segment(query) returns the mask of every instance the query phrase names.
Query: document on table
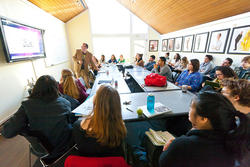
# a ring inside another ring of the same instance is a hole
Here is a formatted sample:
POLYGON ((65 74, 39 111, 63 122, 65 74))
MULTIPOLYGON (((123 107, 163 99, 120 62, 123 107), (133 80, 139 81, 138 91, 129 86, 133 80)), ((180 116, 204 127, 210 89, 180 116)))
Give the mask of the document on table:
POLYGON ((91 97, 90 97, 83 103, 71 112, 74 112, 72 113, 83 115, 81 116, 86 116, 90 115, 91 111, 92 113, 93 107, 93 100, 94 96, 93 96, 91 97))
POLYGON ((138 110, 139 108, 143 110, 144 115, 148 117, 152 117, 161 115, 171 112, 171 109, 161 103, 157 102, 158 103, 155 103, 154 109, 154 113, 150 113, 147 109, 147 105, 141 106, 138 107, 138 110))

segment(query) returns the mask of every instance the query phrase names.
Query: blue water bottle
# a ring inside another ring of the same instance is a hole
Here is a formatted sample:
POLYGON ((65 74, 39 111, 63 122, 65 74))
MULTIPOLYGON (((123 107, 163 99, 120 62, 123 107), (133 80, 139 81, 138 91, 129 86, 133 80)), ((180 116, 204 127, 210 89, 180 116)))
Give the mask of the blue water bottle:
POLYGON ((154 112, 155 96, 152 94, 148 94, 147 99, 147 110, 150 111, 148 112, 153 114, 154 112))

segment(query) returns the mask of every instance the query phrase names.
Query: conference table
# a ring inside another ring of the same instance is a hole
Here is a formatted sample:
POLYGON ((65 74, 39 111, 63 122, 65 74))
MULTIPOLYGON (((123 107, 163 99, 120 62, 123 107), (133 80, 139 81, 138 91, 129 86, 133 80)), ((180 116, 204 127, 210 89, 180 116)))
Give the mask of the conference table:
POLYGON ((96 79, 91 91, 90 96, 93 96, 101 85, 107 83, 107 84, 111 84, 114 88, 116 88, 119 93, 120 94, 127 93, 131 93, 131 92, 123 77, 123 74, 120 72, 119 71, 115 64, 111 64, 109 65, 105 64, 100 70, 97 75, 96 78, 96 79), (115 86, 115 82, 117 82, 117 86, 115 86))
POLYGON ((126 69, 126 73, 127 71, 143 89, 144 92, 136 93, 132 93, 129 88, 125 81, 122 73, 118 69, 115 65, 106 65, 101 68, 96 77, 96 79, 89 97, 86 101, 74 110, 71 112, 86 116, 87 116, 91 113, 93 106, 93 98, 100 85, 104 84, 108 84, 112 85, 112 87, 116 88, 120 95, 121 100, 122 112, 123 121, 128 122, 135 121, 139 121, 164 117, 171 117, 188 114, 190 104, 195 95, 187 90, 187 93, 183 93, 180 88, 169 82, 166 87, 156 87, 142 86, 144 83, 144 79, 146 75, 150 74, 150 72, 140 67, 135 67, 132 69, 126 69), (147 96, 150 91, 155 97, 155 103, 160 103, 165 106, 169 108, 171 111, 156 117, 152 117, 148 118, 144 115, 145 116, 138 116, 137 109, 147 104, 147 96), (116 87, 114 81, 117 81, 118 85, 116 87))
POLYGON ((147 78, 145 77, 151 73, 151 72, 147 70, 141 70, 141 71, 137 68, 138 69, 133 70, 135 69, 130 69, 126 70, 134 79, 145 92, 149 92, 164 91, 176 90, 180 90, 180 88, 174 84, 168 81, 167 80, 167 85, 163 87, 150 86, 146 86, 144 80, 144 78, 147 78))

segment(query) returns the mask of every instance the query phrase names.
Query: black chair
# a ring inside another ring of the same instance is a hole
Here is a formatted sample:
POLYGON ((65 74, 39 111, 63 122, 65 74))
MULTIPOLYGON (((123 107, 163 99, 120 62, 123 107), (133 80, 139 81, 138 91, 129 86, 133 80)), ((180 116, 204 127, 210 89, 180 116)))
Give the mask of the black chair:
POLYGON ((76 149, 75 145, 68 150, 63 154, 55 157, 56 156, 51 156, 52 148, 44 138, 39 137, 30 135, 30 133, 28 132, 23 132, 19 135, 21 135, 26 138, 29 142, 29 167, 31 167, 31 153, 38 157, 43 167, 55 167, 64 166, 64 162, 65 160, 70 154, 72 152, 76 149))
POLYGON ((177 72, 173 73, 172 78, 174 84, 179 76, 180 76, 181 72, 177 72))

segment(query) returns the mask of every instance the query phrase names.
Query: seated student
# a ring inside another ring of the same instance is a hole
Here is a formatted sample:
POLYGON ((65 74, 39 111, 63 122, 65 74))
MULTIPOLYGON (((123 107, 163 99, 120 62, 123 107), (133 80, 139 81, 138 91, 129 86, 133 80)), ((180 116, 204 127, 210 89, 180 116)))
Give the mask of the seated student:
POLYGON ((82 84, 79 79, 75 79, 71 70, 69 69, 63 69, 61 75, 61 79, 59 85, 59 91, 63 94, 65 94, 77 100, 81 103, 83 103, 86 99, 88 96, 87 92, 86 94, 86 89, 82 84))
POLYGON ((50 152, 51 158, 60 156, 63 153, 74 143, 71 141, 72 125, 70 121, 71 117, 71 109, 70 102, 63 98, 59 96, 58 85, 55 79, 48 75, 44 75, 39 78, 36 82, 31 94, 27 100, 22 102, 21 106, 18 110, 3 126, 2 135, 7 138, 11 138, 23 132, 25 132, 30 135, 40 138, 43 144, 50 147, 50 152), (46 144, 43 142, 46 141, 46 144))
POLYGON ((101 55, 101 58, 99 62, 102 64, 106 63, 105 59, 105 55, 101 55))
POLYGON ((181 57, 177 52, 176 55, 175 55, 173 60, 172 61, 168 63, 173 70, 175 68, 178 67, 181 62, 181 57))
MULTIPOLYGON (((222 83, 223 87, 221 93, 230 100, 236 109, 244 114, 246 114, 250 120, 250 81, 243 79, 236 80, 232 79, 226 79, 222 81, 222 83)), ((249 140, 247 145, 248 147, 248 153, 240 162, 240 166, 243 167, 248 167, 250 163, 250 140, 249 140)), ((249 134, 250 132, 250 124, 249 122, 248 126, 249 134)))
POLYGON ((111 86, 105 85, 101 85, 96 94, 94 98, 93 105, 94 105, 92 113, 89 117, 84 120, 75 122, 73 126, 73 136, 79 152, 79 155, 84 156, 104 157, 105 156, 122 156, 124 155, 123 151, 122 146, 123 141, 126 136, 126 128, 122 119, 121 110, 121 106, 120 97, 116 89, 112 88, 111 86))
POLYGON ((203 83, 203 89, 202 87, 203 92, 205 90, 218 90, 222 88, 222 87, 221 83, 223 79, 230 78, 238 79, 236 78, 238 78, 234 71, 229 67, 225 66, 219 66, 216 70, 216 74, 215 72, 216 78, 211 82, 217 83, 221 86, 217 88, 212 87, 212 86, 204 84, 207 82, 203 83))
POLYGON ((235 69, 235 70, 237 74, 240 79, 245 79, 250 80, 250 56, 247 56, 242 59, 242 63, 241 67, 235 69))
MULTIPOLYGON (((214 79, 217 77, 215 75, 216 69, 220 67, 221 66, 217 66, 215 67, 209 72, 210 73, 205 76, 209 78, 204 79, 207 80, 207 79, 210 80, 214 79)), ((230 67, 232 65, 233 61, 231 58, 226 58, 221 65, 222 66, 230 67)))
POLYGON ((199 68, 199 60, 197 59, 191 59, 189 64, 187 70, 183 71, 177 79, 175 85, 182 87, 182 85, 188 85, 187 89, 193 92, 197 91, 201 84, 201 74, 198 72, 199 68))
POLYGON ((166 62, 169 62, 170 58, 169 55, 170 57, 170 53, 168 52, 165 53, 166 62))
POLYGON ((193 127, 187 134, 177 138, 175 140, 171 141, 164 146, 164 152, 161 154, 159 162, 161 167, 169 166, 174 167, 234 167, 235 163, 235 160, 240 159, 246 154, 247 149, 246 144, 249 139, 247 135, 247 116, 238 111, 237 111, 229 100, 219 93, 213 92, 203 92, 195 99, 192 102, 189 113, 189 119, 193 127), (240 121, 239 125, 237 126, 235 117, 238 117, 240 121))
POLYGON ((137 53, 136 56, 135 60, 135 64, 138 66, 144 67, 144 62, 142 58, 143 56, 143 54, 141 54, 137 53))
POLYGON ((154 68, 154 64, 156 64, 155 60, 155 56, 153 55, 151 55, 149 59, 149 61, 144 67, 144 69, 148 69, 146 70, 150 71, 154 68))
POLYGON ((118 63, 125 63, 125 60, 122 54, 121 53, 119 60, 118 58, 118 63))
POLYGON ((203 63, 200 64, 199 72, 203 75, 207 75, 213 68, 213 64, 210 62, 213 60, 213 56, 209 55, 206 55, 203 63))
POLYGON ((250 118, 250 81, 242 79, 237 80, 233 79, 226 79, 222 81, 222 85, 223 87, 221 93, 230 100, 236 109, 241 112, 248 115, 250 118))
POLYGON ((114 53, 111 57, 111 59, 107 62, 110 63, 117 64, 117 61, 115 56, 114 53))
MULTIPOLYGON (((96 57, 93 55, 92 57, 92 61, 93 61, 96 67, 100 68, 101 66, 101 65, 96 57)), ((94 72, 95 69, 92 67, 91 68, 94 72)))
POLYGON ((174 71, 181 71, 181 72, 187 69, 187 67, 189 63, 188 59, 186 58, 188 57, 184 57, 181 59, 181 63, 175 68, 174 67, 174 71))
POLYGON ((160 75, 168 77, 167 78, 167 80, 172 81, 172 72, 168 65, 166 63, 166 58, 164 57, 160 57, 160 59, 159 59, 157 64, 154 64, 154 67, 151 72, 154 73, 156 73, 160 75))

